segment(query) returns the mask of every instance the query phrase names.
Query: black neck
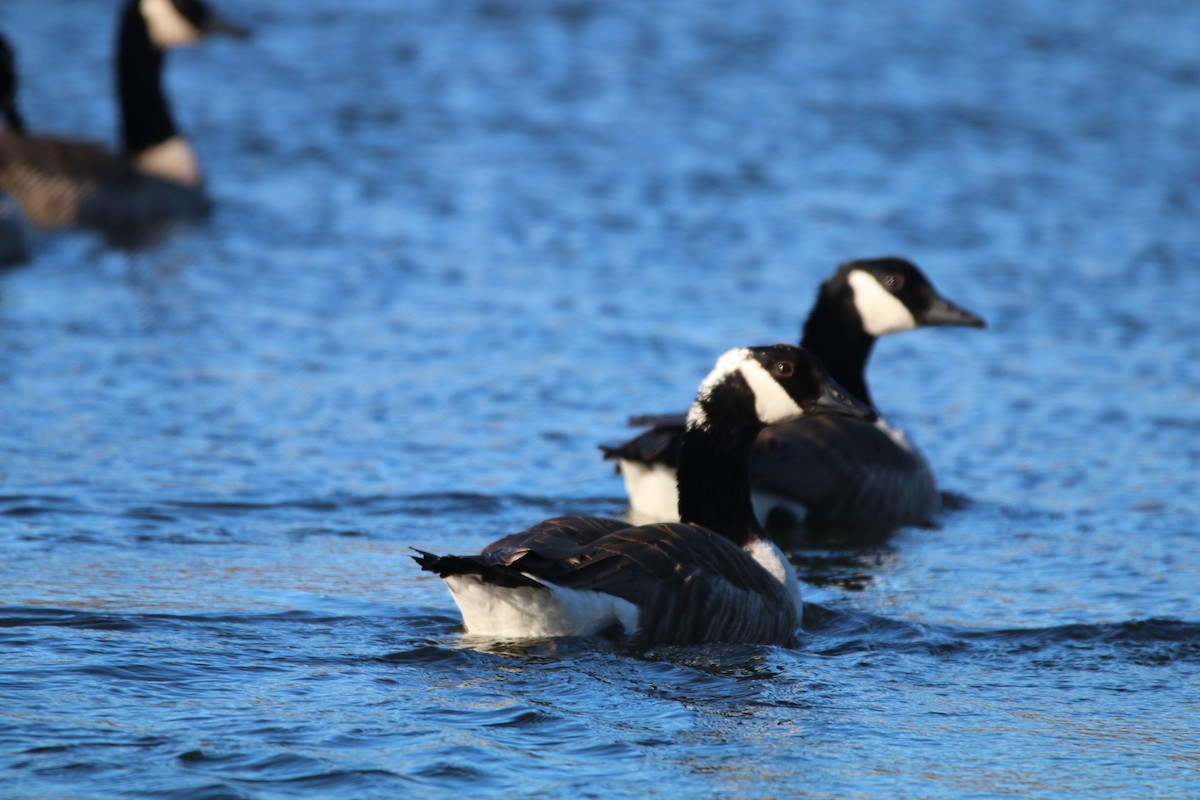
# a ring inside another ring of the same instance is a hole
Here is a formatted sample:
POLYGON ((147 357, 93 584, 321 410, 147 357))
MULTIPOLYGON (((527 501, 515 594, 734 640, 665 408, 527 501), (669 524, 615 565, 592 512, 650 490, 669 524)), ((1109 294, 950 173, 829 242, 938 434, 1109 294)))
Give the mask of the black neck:
POLYGON ((3 104, 2 112, 5 118, 7 127, 13 132, 19 134, 24 134, 25 130, 24 123, 14 102, 9 101, 3 104))
POLYGON ((689 426, 682 436, 677 473, 680 517, 682 521, 700 525, 722 535, 743 547, 759 537, 761 532, 755 517, 751 499, 749 473, 750 458, 755 439, 762 426, 754 416, 721 415, 717 420, 717 404, 713 403, 705 410, 714 425, 706 428, 689 426))
POLYGON ((177 132, 161 84, 163 52, 152 44, 146 22, 140 13, 136 2, 129 2, 126 7, 120 26, 118 45, 118 84, 122 118, 122 137, 125 154, 132 157, 175 136, 177 132))
POLYGON ((0 33, 0 112, 3 116, 9 129, 15 133, 24 134, 24 124, 16 106, 16 97, 18 86, 15 57, 6 39, 0 33))
POLYGON ((861 401, 873 405, 865 380, 865 368, 876 338, 865 331, 859 314, 854 305, 852 289, 843 282, 833 287, 833 281, 828 281, 821 287, 816 301, 804 325, 801 345, 819 358, 835 381, 861 401))

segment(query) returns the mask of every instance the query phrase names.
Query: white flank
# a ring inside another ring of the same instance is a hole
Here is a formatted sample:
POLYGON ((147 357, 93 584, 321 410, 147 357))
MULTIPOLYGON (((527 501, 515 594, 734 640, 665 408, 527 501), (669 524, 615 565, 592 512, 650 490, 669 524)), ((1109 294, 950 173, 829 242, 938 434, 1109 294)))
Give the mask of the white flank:
POLYGON ((855 306, 862 320, 864 329, 870 335, 877 336, 916 328, 916 322, 911 312, 901 301, 885 289, 873 275, 861 270, 854 270, 848 275, 847 280, 853 290, 855 306))
POLYGON ((782 508, 792 515, 798 523, 802 522, 807 518, 808 510, 807 506, 789 498, 774 493, 755 491, 751 491, 751 500, 755 516, 761 528, 766 529, 768 518, 772 510, 782 508))
POLYGON ((878 429, 884 433, 900 448, 908 452, 916 452, 908 441, 906 435, 899 429, 892 426, 882 417, 878 417, 874 424, 878 429))
POLYGON ((142 152, 135 160, 135 166, 139 171, 189 187, 197 187, 201 182, 201 175, 196 158, 187 140, 181 136, 176 135, 165 141, 142 152))
POLYGON ((790 421, 803 416, 804 412, 796 402, 765 368, 756 360, 748 357, 740 366, 740 370, 755 397, 756 412, 759 420, 765 425, 772 425, 790 421))
POLYGON ((140 12, 146 22, 150 38, 153 44, 160 49, 165 49, 194 42, 200 39, 201 33, 191 22, 181 15, 170 0, 140 0, 140 12))
POLYGON ((797 577, 794 568, 781 551, 773 542, 761 538, 757 538, 745 547, 745 551, 761 566, 784 586, 795 605, 798 614, 802 614, 803 606, 797 577))
POLYGON ((470 634, 502 639, 571 636, 592 636, 620 623, 630 636, 638 631, 638 610, 634 605, 623 599, 600 592, 572 590, 547 584, 545 590, 531 587, 505 588, 486 583, 477 575, 453 575, 444 579, 462 615, 465 631, 470 634))
POLYGON ((630 515, 638 525, 654 522, 679 522, 677 476, 675 468, 659 463, 649 464, 621 458, 618 463, 630 502, 630 515))

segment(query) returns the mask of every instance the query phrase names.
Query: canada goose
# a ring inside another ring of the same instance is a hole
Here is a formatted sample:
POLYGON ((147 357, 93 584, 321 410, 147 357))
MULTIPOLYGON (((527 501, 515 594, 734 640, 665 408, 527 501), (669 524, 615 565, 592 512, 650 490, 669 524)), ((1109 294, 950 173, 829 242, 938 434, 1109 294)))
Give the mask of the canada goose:
MULTIPOLYGON (((931 470, 919 451, 881 417, 872 424, 844 417, 825 416, 770 427, 760 432, 750 464, 756 514, 764 527, 792 525, 802 521, 814 526, 883 529, 926 522, 940 509, 941 497, 931 470)), ((858 399, 874 405, 865 380, 865 368, 876 337, 920 327, 952 325, 984 328, 984 320, 943 298, 917 266, 898 257, 845 262, 822 284, 804 327, 801 345, 821 359, 832 377, 858 399)), ((622 445, 602 448, 606 458, 617 459, 630 499, 632 515, 639 519, 674 520, 675 469, 683 415, 635 416, 630 424, 651 426, 649 430, 622 445)))
POLYGON ((623 521, 590 517, 555 518, 490 544, 478 556, 437 556, 421 551, 414 557, 423 569, 442 576, 462 613, 465 632, 492 638, 622 635, 638 641, 682 643, 717 642, 789 643, 800 623, 802 607, 796 574, 777 546, 762 537, 750 504, 747 459, 760 428, 814 413, 842 413, 872 419, 873 411, 844 393, 810 353, 790 345, 733 349, 722 356, 699 388, 681 438, 679 464, 679 515, 684 522, 633 527, 623 521))
POLYGON ((123 145, 121 154, 113 154, 97 143, 46 136, 21 136, 11 130, 0 133, 0 188, 17 200, 30 222, 42 228, 85 226, 119 230, 137 228, 176 219, 203 215, 211 205, 203 188, 203 179, 190 147, 174 125, 161 82, 165 51, 219 32, 244 37, 245 31, 217 17, 202 0, 127 0, 121 13, 116 62, 123 145))
MULTIPOLYGON (((0 265, 19 263, 27 259, 29 254, 27 230, 18 208, 4 192, 0 190, 0 265)), ((16 136, 24 132, 23 122, 16 105, 17 78, 14 54, 5 37, 0 33, 0 113, 3 117, 6 128, 16 136)))

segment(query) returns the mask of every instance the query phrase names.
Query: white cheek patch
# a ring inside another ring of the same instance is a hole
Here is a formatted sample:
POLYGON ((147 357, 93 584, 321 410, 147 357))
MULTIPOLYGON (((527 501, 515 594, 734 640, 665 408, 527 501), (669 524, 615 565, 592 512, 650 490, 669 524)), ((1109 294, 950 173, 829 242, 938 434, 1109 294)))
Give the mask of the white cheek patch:
POLYGON ((200 31, 191 22, 181 15, 170 0, 140 0, 140 12, 146 22, 151 40, 160 50, 195 42, 201 38, 200 31))
POLYGON ((916 328, 916 321, 909 309, 898 299, 884 288, 871 274, 856 269, 848 275, 847 279, 853 291, 855 306, 862 320, 864 329, 870 335, 877 336, 916 328))
POLYGON ((772 425, 793 420, 805 415, 803 410, 787 392, 756 359, 748 359, 741 364, 740 371, 754 395, 756 412, 759 419, 764 425, 772 425))

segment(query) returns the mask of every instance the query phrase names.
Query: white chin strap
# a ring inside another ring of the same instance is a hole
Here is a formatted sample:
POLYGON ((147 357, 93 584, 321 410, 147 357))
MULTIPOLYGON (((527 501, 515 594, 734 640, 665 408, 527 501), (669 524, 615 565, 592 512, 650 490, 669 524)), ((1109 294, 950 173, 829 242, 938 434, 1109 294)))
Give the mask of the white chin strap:
POLYGON ((790 421, 803 416, 804 412, 796 402, 757 360, 749 359, 740 365, 740 371, 755 397, 756 411, 759 420, 765 425, 772 425, 790 421))
POLYGON ((195 155, 186 139, 179 136, 175 136, 142 152, 135 160, 135 165, 140 171, 189 187, 198 187, 202 182, 202 176, 195 155))

